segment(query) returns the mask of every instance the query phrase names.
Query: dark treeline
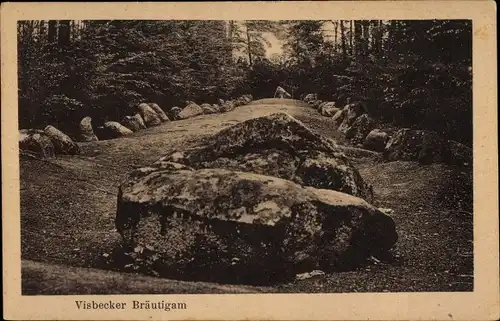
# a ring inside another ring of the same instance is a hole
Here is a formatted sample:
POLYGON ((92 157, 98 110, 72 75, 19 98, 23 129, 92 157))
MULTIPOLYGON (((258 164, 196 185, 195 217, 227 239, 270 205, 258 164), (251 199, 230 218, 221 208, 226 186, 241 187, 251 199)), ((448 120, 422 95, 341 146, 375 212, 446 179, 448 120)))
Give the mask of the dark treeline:
POLYGON ((376 20, 354 21, 337 20, 310 21, 80 21, 20 21, 18 25, 19 95, 20 128, 35 127, 51 124, 71 133, 72 124, 89 115, 96 121, 119 120, 124 116, 135 113, 135 106, 142 102, 155 102, 166 110, 174 106, 184 107, 186 101, 216 103, 218 98, 226 99, 250 92, 255 98, 272 97, 278 84, 297 98, 306 93, 317 93, 319 99, 336 101, 340 106, 348 100, 365 102, 372 117, 397 125, 435 130, 454 139, 470 144, 472 139, 472 26, 470 21, 428 21, 386 21, 376 20), (266 58, 267 33, 272 33, 283 42, 283 53, 266 58))

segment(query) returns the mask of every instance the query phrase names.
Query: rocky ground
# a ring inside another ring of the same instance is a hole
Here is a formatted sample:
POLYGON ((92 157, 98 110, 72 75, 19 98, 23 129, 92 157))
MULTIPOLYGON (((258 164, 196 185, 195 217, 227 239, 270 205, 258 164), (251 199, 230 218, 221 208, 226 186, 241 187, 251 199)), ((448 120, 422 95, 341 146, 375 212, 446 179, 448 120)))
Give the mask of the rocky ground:
POLYGON ((115 228, 116 200, 118 186, 128 172, 135 168, 146 166, 165 155, 197 144, 204 138, 234 124, 253 118, 279 112, 286 112, 321 134, 334 139, 340 144, 344 143, 343 136, 333 128, 331 120, 305 104, 289 100, 268 99, 253 102, 223 114, 205 115, 167 123, 117 139, 84 143, 79 143, 82 153, 76 156, 59 156, 55 159, 43 160, 21 158, 21 207, 22 229, 23 289, 25 294, 44 293, 118 293, 115 289, 122 289, 124 293, 160 293, 158 289, 164 289, 165 293, 296 292, 471 291, 473 286, 473 260, 472 174, 470 170, 441 164, 421 165, 415 162, 383 162, 379 154, 345 146, 345 151, 360 171, 365 180, 374 186, 375 206, 391 209, 398 230, 397 259, 389 265, 375 261, 354 271, 328 274, 276 286, 260 287, 233 285, 221 285, 199 282, 185 282, 103 271, 98 269, 87 270, 82 268, 104 268, 114 249, 119 246, 121 240, 115 228), (66 273, 72 282, 62 284, 60 275, 66 273))

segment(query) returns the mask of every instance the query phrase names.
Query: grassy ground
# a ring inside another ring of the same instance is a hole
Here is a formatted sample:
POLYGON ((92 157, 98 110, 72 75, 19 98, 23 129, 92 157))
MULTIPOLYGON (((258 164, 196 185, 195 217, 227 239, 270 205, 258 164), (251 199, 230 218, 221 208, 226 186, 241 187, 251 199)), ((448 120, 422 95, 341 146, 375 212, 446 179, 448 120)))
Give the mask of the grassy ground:
POLYGON ((144 166, 173 151, 194 145, 202 139, 226 127, 248 119, 280 111, 287 112, 322 134, 343 143, 343 137, 334 130, 329 119, 321 116, 313 109, 296 102, 286 103, 275 99, 256 102, 224 114, 204 116, 168 123, 136 133, 126 138, 81 144, 83 152, 77 156, 66 156, 47 161, 21 158, 21 199, 23 279, 23 294, 42 293, 117 293, 113 286, 103 286, 109 282, 118 282, 115 287, 127 293, 152 293, 151 282, 160 281, 159 291, 184 293, 259 292, 329 292, 406 291, 471 291, 473 282, 472 249, 472 172, 444 165, 423 166, 412 162, 382 162, 377 154, 346 147, 346 153, 351 157, 365 179, 374 186, 377 206, 393 209, 399 235, 397 251, 400 258, 392 265, 378 264, 362 267, 355 271, 325 275, 272 287, 255 287, 232 285, 212 285, 199 282, 184 282, 92 270, 77 269, 73 267, 91 268, 102 267, 111 253, 121 242, 114 226, 117 188, 126 173, 134 168, 144 166), (75 282, 84 282, 81 286, 69 286, 56 276, 59 272, 75 282), (87 273, 93 278, 76 277, 87 273))

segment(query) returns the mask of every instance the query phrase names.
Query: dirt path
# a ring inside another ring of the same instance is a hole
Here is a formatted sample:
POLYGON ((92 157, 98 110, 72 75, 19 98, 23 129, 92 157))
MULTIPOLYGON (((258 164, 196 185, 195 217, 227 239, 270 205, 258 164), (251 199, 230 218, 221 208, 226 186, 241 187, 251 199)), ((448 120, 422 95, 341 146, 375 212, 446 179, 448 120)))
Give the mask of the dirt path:
MULTIPOLYGON (((134 134, 125 138, 81 144, 83 152, 78 156, 59 157, 49 161, 21 159, 22 259, 81 267, 100 267, 110 252, 119 245, 120 240, 114 226, 117 188, 126 173, 134 168, 148 165, 162 156, 198 143, 201 139, 239 122, 277 112, 286 112, 320 133, 342 143, 342 136, 334 130, 328 118, 323 117, 302 102, 266 99, 243 106, 225 114, 205 115, 181 121, 170 122, 134 134)), ((422 166, 411 162, 380 163, 369 153, 362 153, 353 160, 367 181, 374 185, 378 206, 392 208, 400 237, 397 248, 402 257, 398 265, 374 265, 350 272, 323 276, 266 289, 272 291, 342 292, 347 291, 458 291, 472 290, 472 242, 471 187, 471 173, 443 165, 422 166)), ((179 288, 183 288, 182 282, 175 281, 179 288)), ((189 285, 181 292, 193 286, 189 285)))

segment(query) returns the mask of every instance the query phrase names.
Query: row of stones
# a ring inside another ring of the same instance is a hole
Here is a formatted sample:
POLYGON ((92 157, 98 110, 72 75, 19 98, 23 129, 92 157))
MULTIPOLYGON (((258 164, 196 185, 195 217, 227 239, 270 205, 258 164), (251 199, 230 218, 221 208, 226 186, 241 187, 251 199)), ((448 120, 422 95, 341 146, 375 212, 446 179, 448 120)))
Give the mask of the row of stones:
POLYGON ((137 106, 137 113, 132 116, 125 116, 121 123, 114 121, 106 122, 103 126, 96 129, 97 134, 96 136, 91 124, 91 117, 86 117, 80 122, 79 129, 79 141, 94 141, 99 140, 98 135, 103 139, 112 139, 128 135, 139 130, 160 125, 163 122, 174 120, 180 120, 189 118, 204 114, 211 114, 227 112, 232 110, 236 107, 247 104, 252 100, 252 95, 244 95, 234 100, 225 101, 219 98, 219 104, 215 104, 211 105, 207 103, 199 105, 191 101, 186 101, 186 106, 182 109, 176 106, 171 108, 168 115, 155 103, 142 103, 137 106))
MULTIPOLYGON (((244 95, 237 99, 224 101, 221 98, 218 105, 203 104, 200 106, 193 102, 187 102, 186 108, 182 109, 175 107, 170 110, 170 118, 156 103, 142 103, 137 106, 138 112, 133 116, 125 116, 121 123, 114 121, 108 121, 94 131, 91 117, 85 117, 79 122, 77 140, 83 142, 98 141, 99 139, 110 139, 122 137, 133 133, 145 128, 157 126, 164 122, 189 118, 204 114, 209 114, 227 112, 239 106, 249 103, 253 99, 251 95, 244 95)), ((49 125, 42 130, 36 129, 23 129, 19 131, 19 147, 22 155, 29 155, 44 158, 51 158, 58 154, 69 155, 80 154, 80 147, 69 136, 53 126, 49 125)))
POLYGON ((461 143, 443 138, 441 134, 428 130, 403 128, 392 131, 384 131, 376 127, 381 125, 368 115, 366 105, 362 102, 347 103, 344 107, 338 108, 334 102, 325 102, 318 100, 316 94, 307 94, 303 100, 319 111, 322 116, 331 118, 338 131, 342 132, 349 141, 358 147, 382 153, 387 160, 419 161, 421 163, 445 163, 463 166, 468 166, 472 164, 472 149, 461 143))

